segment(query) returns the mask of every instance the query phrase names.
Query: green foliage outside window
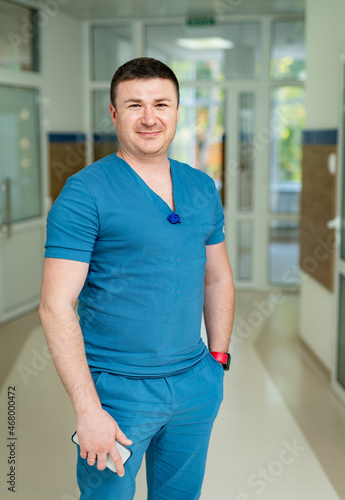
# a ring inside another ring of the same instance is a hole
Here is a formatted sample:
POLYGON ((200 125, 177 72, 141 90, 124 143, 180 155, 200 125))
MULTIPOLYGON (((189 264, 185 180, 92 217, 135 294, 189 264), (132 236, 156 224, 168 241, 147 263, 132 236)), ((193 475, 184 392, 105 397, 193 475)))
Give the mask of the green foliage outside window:
POLYGON ((274 95, 275 103, 274 107, 276 115, 275 123, 277 123, 276 138, 278 142, 279 159, 278 172, 278 181, 294 181, 301 182, 302 170, 301 171, 302 153, 302 137, 305 121, 304 88, 297 86, 285 86, 276 90, 274 95))

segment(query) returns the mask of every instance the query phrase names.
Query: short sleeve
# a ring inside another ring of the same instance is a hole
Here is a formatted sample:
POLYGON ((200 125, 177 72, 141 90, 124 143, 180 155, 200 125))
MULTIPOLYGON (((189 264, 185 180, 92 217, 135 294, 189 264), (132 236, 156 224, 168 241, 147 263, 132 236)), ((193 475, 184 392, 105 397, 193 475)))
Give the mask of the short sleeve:
POLYGON ((214 181, 213 184, 213 195, 216 201, 216 223, 215 228, 213 232, 207 240, 205 245, 211 245, 219 243, 225 240, 224 227, 224 217, 223 208, 219 194, 217 190, 214 181))
POLYGON ((82 181, 77 178, 72 177, 67 180, 63 189, 48 214, 47 221, 47 238, 45 248, 45 257, 49 257, 73 260, 89 263, 90 261, 94 246, 99 233, 99 216, 95 202, 90 193, 82 181))

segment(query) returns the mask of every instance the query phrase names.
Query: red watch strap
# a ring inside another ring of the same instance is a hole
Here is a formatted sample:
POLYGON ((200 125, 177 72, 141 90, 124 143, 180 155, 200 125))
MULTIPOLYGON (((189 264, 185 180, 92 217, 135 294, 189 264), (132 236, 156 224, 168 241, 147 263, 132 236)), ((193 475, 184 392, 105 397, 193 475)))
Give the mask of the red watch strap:
POLYGON ((213 357, 219 362, 223 364, 225 364, 227 363, 228 355, 227 353, 217 352, 210 352, 213 357))

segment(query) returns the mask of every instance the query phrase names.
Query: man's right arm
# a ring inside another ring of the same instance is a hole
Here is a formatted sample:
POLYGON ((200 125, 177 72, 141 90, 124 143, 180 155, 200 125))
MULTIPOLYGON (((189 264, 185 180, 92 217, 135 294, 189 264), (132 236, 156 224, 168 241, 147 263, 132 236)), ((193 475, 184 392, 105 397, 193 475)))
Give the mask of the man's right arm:
POLYGON ((132 444, 130 440, 123 434, 116 422, 102 407, 90 373, 86 357, 83 338, 79 323, 74 312, 74 307, 87 275, 89 264, 71 260, 52 258, 45 258, 39 313, 51 355, 59 375, 70 397, 77 415, 77 429, 82 458, 97 458, 97 468, 103 470, 106 466, 106 455, 110 452, 120 477, 124 471, 123 465, 115 444, 115 438, 124 445, 132 444))

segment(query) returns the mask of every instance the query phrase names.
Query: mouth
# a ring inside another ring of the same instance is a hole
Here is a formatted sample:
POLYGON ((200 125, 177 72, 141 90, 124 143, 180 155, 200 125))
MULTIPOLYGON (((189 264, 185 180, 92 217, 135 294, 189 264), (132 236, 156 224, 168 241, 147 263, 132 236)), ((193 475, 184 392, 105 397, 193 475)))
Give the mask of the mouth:
POLYGON ((149 131, 151 132, 145 131, 139 131, 136 133, 142 137, 149 138, 153 138, 157 136, 162 132, 160 131, 149 131))

